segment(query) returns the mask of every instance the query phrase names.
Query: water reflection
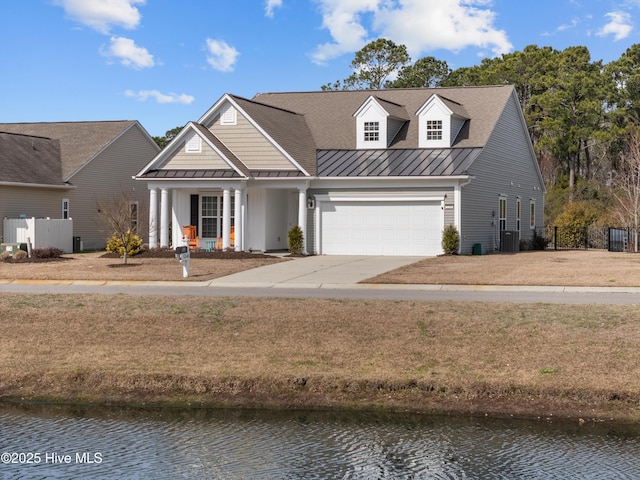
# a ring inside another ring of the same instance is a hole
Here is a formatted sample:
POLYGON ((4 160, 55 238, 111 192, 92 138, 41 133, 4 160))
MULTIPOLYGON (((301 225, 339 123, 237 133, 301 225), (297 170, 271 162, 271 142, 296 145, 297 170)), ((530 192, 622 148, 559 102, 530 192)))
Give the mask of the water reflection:
POLYGON ((349 479, 461 479, 640 478, 640 431, 636 428, 570 423, 495 420, 409 415, 362 414, 326 412, 281 412, 222 410, 151 410, 5 405, 0 407, 0 452, 40 454, 40 462, 25 463, 26 457, 16 458, 17 462, 0 464, 0 478, 15 479, 47 478, 200 479, 326 479, 330 478, 349 479))

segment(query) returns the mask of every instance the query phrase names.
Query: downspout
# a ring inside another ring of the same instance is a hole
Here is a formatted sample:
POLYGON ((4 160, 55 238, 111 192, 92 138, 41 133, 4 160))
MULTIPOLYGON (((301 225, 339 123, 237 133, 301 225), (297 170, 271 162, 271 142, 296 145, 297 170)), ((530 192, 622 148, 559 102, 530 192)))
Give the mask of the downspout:
POLYGON ((456 187, 454 187, 454 205, 455 209, 454 216, 454 224, 458 231, 460 239, 458 250, 458 254, 461 254, 462 250, 462 238, 463 240, 461 208, 462 196, 461 191, 463 187, 471 183, 471 181, 476 178, 470 175, 465 181, 459 181, 456 187))

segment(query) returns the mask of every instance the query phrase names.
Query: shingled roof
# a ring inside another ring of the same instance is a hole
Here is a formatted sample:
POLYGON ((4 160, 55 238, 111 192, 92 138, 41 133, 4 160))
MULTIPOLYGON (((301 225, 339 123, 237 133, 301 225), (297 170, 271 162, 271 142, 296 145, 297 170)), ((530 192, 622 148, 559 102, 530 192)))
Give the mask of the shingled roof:
POLYGON ((87 162, 91 160, 111 142, 137 121, 98 121, 76 122, 51 122, 29 123, 0 123, 0 131, 43 137, 59 140, 62 166, 62 176, 65 181, 69 181, 69 177, 87 162))
POLYGON ((453 147, 472 148, 485 146, 513 90, 513 86, 484 86, 482 87, 466 87, 345 91, 294 92, 286 93, 263 93, 255 96, 252 101, 279 108, 303 116, 313 137, 316 148, 322 150, 350 150, 356 147, 356 120, 352 115, 372 94, 377 99, 400 106, 405 110, 411 119, 391 147, 403 149, 419 148, 418 135, 418 120, 415 114, 433 94, 439 95, 456 114, 470 119, 453 147))
POLYGON ((0 182, 59 186, 63 185, 60 151, 60 144, 58 140, 42 137, 10 133, 0 131, 0 182))

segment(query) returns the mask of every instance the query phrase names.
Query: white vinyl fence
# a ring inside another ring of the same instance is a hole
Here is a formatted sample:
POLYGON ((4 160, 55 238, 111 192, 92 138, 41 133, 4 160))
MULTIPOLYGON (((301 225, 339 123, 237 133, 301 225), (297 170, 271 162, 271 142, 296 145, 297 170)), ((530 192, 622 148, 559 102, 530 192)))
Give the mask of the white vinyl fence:
POLYGON ((73 219, 28 218, 9 218, 5 217, 3 223, 4 243, 27 243, 28 239, 31 243, 33 248, 57 248, 61 250, 65 253, 73 253, 73 219))

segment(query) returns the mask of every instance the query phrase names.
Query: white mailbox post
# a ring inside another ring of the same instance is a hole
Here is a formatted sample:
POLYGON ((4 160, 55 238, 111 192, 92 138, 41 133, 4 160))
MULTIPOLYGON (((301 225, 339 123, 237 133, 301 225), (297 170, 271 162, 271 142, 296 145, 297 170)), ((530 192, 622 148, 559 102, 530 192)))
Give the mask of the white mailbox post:
POLYGON ((180 246, 175 248, 175 253, 176 259, 182 264, 183 268, 183 277, 186 278, 189 276, 190 258, 190 252, 188 246, 180 246))

